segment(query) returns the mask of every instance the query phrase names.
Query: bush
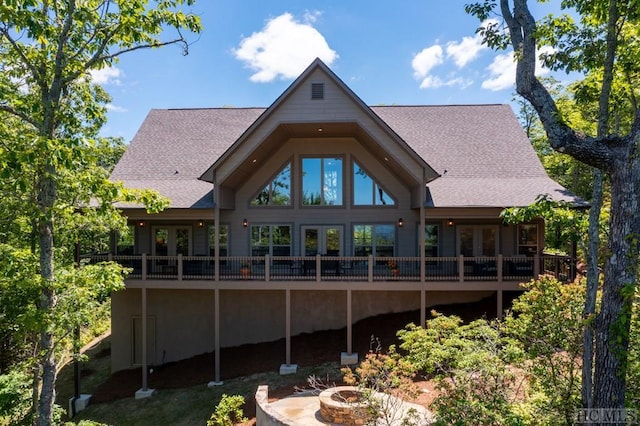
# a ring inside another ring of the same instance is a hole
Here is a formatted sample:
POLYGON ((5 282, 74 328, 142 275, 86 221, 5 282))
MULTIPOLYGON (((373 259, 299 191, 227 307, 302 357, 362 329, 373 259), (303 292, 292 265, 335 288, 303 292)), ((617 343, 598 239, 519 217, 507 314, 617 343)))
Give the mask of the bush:
POLYGON ((524 364, 531 377, 530 384, 533 391, 541 393, 535 401, 535 405, 540 414, 539 423, 560 424, 573 424, 574 410, 580 407, 581 377, 581 365, 584 327, 583 312, 585 296, 585 286, 579 281, 565 284, 550 276, 542 276, 537 280, 533 280, 524 286, 529 290, 514 301, 512 310, 506 318, 505 329, 522 351, 528 361, 524 364))
POLYGON ((14 370, 0 376, 0 419, 6 419, 8 423, 17 425, 24 424, 30 424, 31 420, 29 411, 31 402, 30 399, 30 380, 25 374, 19 371, 14 370))
POLYGON ((344 382, 349 385, 358 386, 364 398, 357 403, 364 403, 360 416, 366 420, 366 424, 385 425, 391 425, 400 422, 404 425, 418 424, 419 416, 415 411, 404 412, 402 399, 413 398, 419 394, 419 390, 413 382, 415 368, 405 359, 399 357, 392 345, 388 354, 370 352, 354 371, 349 366, 342 369, 344 382), (382 398, 380 393, 394 396, 382 398))
POLYGON ((244 396, 236 395, 230 396, 223 394, 219 402, 207 423, 207 426, 232 426, 238 423, 244 423, 248 421, 244 416, 242 408, 245 402, 244 396))
POLYGON ((477 320, 465 325, 459 317, 441 315, 432 311, 434 318, 427 321, 424 329, 411 324, 398 333, 401 341, 400 348, 407 352, 407 359, 419 367, 420 372, 437 380, 437 387, 440 392, 431 407, 435 409, 438 425, 512 425, 523 424, 522 415, 523 410, 518 401, 518 392, 524 384, 524 379, 516 374, 508 363, 517 352, 507 345, 503 337, 498 323, 490 323, 485 320, 477 320))

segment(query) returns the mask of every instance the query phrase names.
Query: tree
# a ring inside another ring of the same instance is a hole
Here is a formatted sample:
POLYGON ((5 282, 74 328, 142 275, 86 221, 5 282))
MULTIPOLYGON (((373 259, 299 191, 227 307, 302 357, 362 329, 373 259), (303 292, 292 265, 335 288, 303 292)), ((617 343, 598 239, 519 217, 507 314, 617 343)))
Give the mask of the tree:
MULTIPOLYGON (((34 229, 37 243, 39 282, 38 313, 48 319, 61 301, 57 260, 64 252, 58 253, 58 233, 63 226, 79 222, 99 224, 98 217, 116 218, 112 202, 121 199, 153 201, 152 196, 128 192, 120 185, 109 183, 103 174, 93 178, 87 174, 76 175, 78 168, 86 172, 89 167, 79 167, 89 160, 85 156, 87 144, 91 144, 105 119, 106 92, 90 82, 89 71, 111 66, 122 54, 140 49, 178 44, 187 52, 188 45, 180 30, 201 31, 198 16, 180 10, 181 5, 193 5, 193 0, 157 0, 152 7, 147 0, 90 0, 79 2, 73 0, 21 1, 0 4, 0 112, 2 119, 16 122, 21 132, 12 132, 13 140, 20 138, 19 151, 4 151, 5 172, 23 168, 28 171, 33 180, 14 179, 18 188, 23 190, 23 211, 34 229), (167 29, 176 30, 176 36, 168 40, 160 39, 167 29), (84 214, 78 214, 81 207, 84 214)), ((42 321, 39 328, 40 378, 37 419, 39 424, 52 424, 56 376, 55 321, 42 321)))
MULTIPOLYGON (((614 83, 634 81, 640 71, 638 40, 633 35, 638 28, 640 10, 635 1, 611 0, 604 1, 569 0, 562 3, 566 7, 573 7, 582 20, 579 26, 567 15, 557 18, 549 17, 545 22, 536 22, 530 11, 526 0, 500 0, 498 9, 508 29, 506 36, 494 22, 480 30, 489 46, 503 48, 510 44, 517 58, 516 91, 533 106, 541 120, 552 148, 597 169, 594 186, 596 192, 601 188, 602 174, 606 174, 611 183, 611 204, 608 247, 609 253, 605 266, 601 308, 595 322, 595 368, 592 406, 598 408, 623 408, 625 401, 625 377, 633 297, 636 284, 640 229, 640 157, 638 153, 640 141, 640 112, 635 101, 636 89, 627 83, 633 113, 630 128, 613 130, 610 124, 611 94, 614 83), (571 127, 564 119, 555 101, 535 74, 538 47, 546 43, 556 48, 555 52, 542 58, 552 68, 570 71, 600 72, 597 86, 598 102, 598 127, 596 136, 588 136, 571 127)), ((485 21, 498 7, 494 0, 467 5, 467 10, 485 21)), ((598 274, 592 258, 589 264, 589 275, 598 274)), ((595 294, 595 289, 590 287, 586 295, 595 294)), ((587 305, 595 308, 594 300, 587 305)), ((594 210, 599 214, 597 202, 594 210)), ((594 192, 594 201, 598 194, 594 192)))

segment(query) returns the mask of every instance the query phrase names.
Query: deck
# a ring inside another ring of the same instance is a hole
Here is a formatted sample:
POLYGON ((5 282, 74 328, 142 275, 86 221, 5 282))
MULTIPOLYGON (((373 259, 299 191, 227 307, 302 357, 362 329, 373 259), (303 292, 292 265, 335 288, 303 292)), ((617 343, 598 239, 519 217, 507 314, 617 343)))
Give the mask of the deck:
POLYGON ((83 256, 85 262, 115 261, 128 268, 127 282, 142 281, 195 281, 236 282, 240 288, 243 282, 303 282, 351 282, 372 283, 376 282, 433 283, 456 283, 506 282, 519 283, 528 281, 542 273, 551 274, 562 280, 569 280, 571 259, 564 256, 547 255, 541 256, 449 257, 383 257, 293 256, 229 257, 191 256, 151 256, 146 254, 129 256, 103 254, 83 256))

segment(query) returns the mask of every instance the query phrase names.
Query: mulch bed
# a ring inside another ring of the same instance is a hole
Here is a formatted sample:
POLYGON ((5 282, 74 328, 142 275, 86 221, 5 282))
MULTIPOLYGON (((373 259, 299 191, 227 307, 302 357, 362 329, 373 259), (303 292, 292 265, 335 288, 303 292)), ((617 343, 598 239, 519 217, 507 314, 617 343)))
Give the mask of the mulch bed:
MULTIPOLYGON (((285 339, 275 341, 221 349, 221 379, 225 380, 267 371, 277 371, 285 359, 285 339)), ((161 389, 182 388, 206 383, 214 378, 214 353, 207 353, 184 360, 153 367, 153 373, 148 375, 148 384, 151 389, 161 389)), ((301 366, 310 366, 338 360, 339 354, 346 349, 346 328, 336 330, 320 331, 291 337, 292 361, 301 366)), ((367 353, 371 346, 371 336, 378 338, 385 349, 392 344, 398 343, 396 332, 410 322, 418 324, 420 320, 419 310, 407 312, 381 315, 364 319, 353 325, 353 350, 361 354, 367 353)), ((141 386, 141 370, 138 368, 116 372, 93 392, 91 404, 111 401, 132 396, 141 386)), ((496 298, 493 296, 474 303, 439 306, 432 308, 444 314, 456 314, 466 321, 482 317, 493 318, 496 313, 496 298)), ((505 306, 510 302, 505 291, 505 306)))

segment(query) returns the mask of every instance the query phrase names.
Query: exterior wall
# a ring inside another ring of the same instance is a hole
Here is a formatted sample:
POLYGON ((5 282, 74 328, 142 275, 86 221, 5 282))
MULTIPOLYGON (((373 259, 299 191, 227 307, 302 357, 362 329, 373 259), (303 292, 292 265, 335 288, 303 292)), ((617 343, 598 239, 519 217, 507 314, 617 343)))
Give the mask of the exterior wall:
MULTIPOLYGON (((149 336, 154 342, 155 352, 149 354, 150 365, 179 360, 214 350, 214 290, 177 290, 147 289, 148 315, 155 323, 155 336, 149 336)), ((274 341, 285 337, 286 317, 285 292, 278 290, 220 290, 220 337, 221 347, 230 347, 250 343, 274 341)), ((345 328, 347 315, 346 291, 291 291, 291 334, 295 335, 320 330, 345 328)), ((128 289, 112 295, 112 372, 132 367, 133 318, 141 315, 141 289, 128 289)), ((399 312, 420 309, 419 292, 367 291, 353 291, 352 296, 352 319, 354 323, 362 319, 384 313, 399 312)), ((427 292, 427 307, 442 304, 477 301, 493 292, 427 292)))
MULTIPOLYGON (((155 336, 148 336, 154 340, 155 353, 149 354, 149 365, 180 360, 202 353, 212 352, 214 347, 214 293, 210 291, 192 290, 169 290, 147 289, 147 316, 155 322, 155 336)), ((141 316, 141 289, 129 289, 112 294, 112 321, 111 352, 112 372, 132 367, 133 343, 133 318, 141 316)))

